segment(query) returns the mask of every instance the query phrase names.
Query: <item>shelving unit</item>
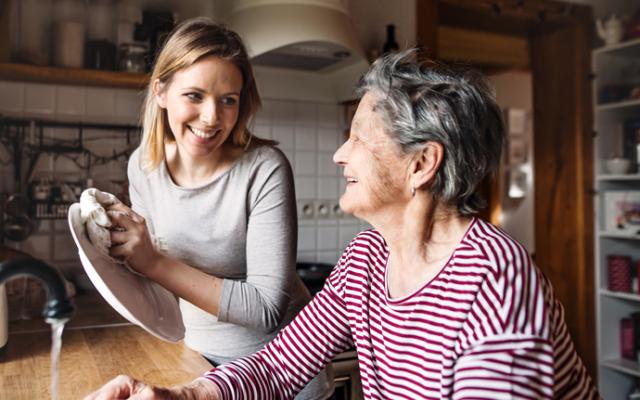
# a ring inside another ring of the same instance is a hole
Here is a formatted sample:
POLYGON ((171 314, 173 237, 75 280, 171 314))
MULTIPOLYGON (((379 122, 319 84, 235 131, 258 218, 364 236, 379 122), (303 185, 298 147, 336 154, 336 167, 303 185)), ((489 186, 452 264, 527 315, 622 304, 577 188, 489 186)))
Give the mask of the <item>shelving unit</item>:
POLYGON ((640 379, 640 363, 632 360, 622 359, 620 353, 620 319, 640 310, 640 294, 619 292, 608 290, 607 274, 607 256, 614 254, 630 255, 635 263, 640 259, 640 233, 620 232, 606 228, 605 193, 611 191, 640 191, 640 173, 634 164, 629 174, 607 174, 604 161, 622 148, 623 141, 621 137, 623 122, 629 118, 640 117, 640 99, 627 99, 602 104, 598 103, 600 90, 604 85, 622 82, 620 75, 622 68, 637 63, 640 58, 640 39, 594 50, 592 54, 592 62, 595 78, 593 83, 594 97, 594 130, 596 134, 594 142, 595 166, 594 166, 596 190, 594 204, 596 233, 595 238, 595 260, 596 304, 598 375, 598 387, 604 399, 624 399, 640 379))
POLYGON ((0 80, 7 80, 46 83, 54 83, 78 85, 93 86, 98 86, 140 89, 144 87, 148 80, 148 74, 133 73, 114 71, 95 70, 76 68, 64 68, 39 66, 23 64, 5 63, 0 63, 0 80))

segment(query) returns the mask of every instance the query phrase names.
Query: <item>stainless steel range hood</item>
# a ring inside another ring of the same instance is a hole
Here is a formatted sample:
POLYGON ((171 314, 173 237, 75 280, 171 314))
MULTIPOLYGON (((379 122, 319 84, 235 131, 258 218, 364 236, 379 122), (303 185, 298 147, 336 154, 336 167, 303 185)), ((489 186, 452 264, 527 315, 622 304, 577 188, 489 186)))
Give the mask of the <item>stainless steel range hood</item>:
POLYGON ((336 100, 344 100, 353 97, 350 93, 358 78, 368 67, 364 51, 357 37, 350 18, 346 0, 234 0, 230 9, 229 26, 243 37, 254 65, 261 67, 294 70, 299 73, 304 72, 310 73, 317 79, 329 80, 334 88, 336 100))

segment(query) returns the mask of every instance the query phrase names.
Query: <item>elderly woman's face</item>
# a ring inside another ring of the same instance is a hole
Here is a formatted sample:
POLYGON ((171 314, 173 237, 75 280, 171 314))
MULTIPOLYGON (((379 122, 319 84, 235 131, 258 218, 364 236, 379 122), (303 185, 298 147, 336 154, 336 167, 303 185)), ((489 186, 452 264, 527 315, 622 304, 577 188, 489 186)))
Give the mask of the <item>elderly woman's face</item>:
POLYGON ((370 221, 367 217, 374 216, 388 208, 398 204, 404 199, 403 193, 409 193, 407 178, 408 157, 401 154, 397 146, 385 132, 385 127, 382 119, 376 110, 376 99, 374 94, 366 93, 362 98, 352 121, 349 139, 334 153, 334 162, 344 168, 343 174, 346 180, 346 189, 340 200, 340 206, 346 212, 370 221))

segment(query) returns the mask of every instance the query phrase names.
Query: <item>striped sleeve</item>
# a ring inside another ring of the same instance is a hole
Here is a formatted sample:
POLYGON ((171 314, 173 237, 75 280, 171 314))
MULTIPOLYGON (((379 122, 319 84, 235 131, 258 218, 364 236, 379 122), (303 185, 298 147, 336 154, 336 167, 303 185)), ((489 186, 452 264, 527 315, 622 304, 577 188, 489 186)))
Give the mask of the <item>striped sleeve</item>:
POLYGON ((476 398, 481 399, 553 399, 554 366, 553 349, 549 335, 547 303, 537 270, 532 264, 529 255, 523 247, 500 231, 491 227, 479 227, 482 232, 481 240, 476 243, 491 265, 491 271, 480 287, 465 324, 461 338, 461 354, 454 368, 454 399, 476 398))
MULTIPOLYGON (((264 349, 251 356, 233 362, 207 372, 204 377, 215 383, 220 390, 223 399, 291 399, 337 354, 353 345, 344 302, 334 287, 329 282, 284 330, 280 332, 264 349)), ((340 263, 344 261, 344 256, 331 275, 339 274, 340 263)))
POLYGON ((542 339, 526 335, 505 335, 492 337, 476 344, 458 359, 454 371, 454 399, 553 399, 553 351, 549 342, 542 339))
POLYGON ((483 238, 487 239, 477 243, 493 267, 493 273, 483 282, 465 325, 460 341, 461 354, 454 368, 453 399, 530 399, 597 398, 596 391, 574 349, 565 323, 562 307, 554 298, 550 283, 535 266, 524 247, 496 228, 484 226, 483 238))
POLYGON ((509 241, 494 240, 486 250, 490 260, 502 263, 494 275, 487 277, 478 293, 463 330, 462 341, 465 347, 454 368, 454 378, 453 399, 554 399, 554 349, 549 333, 546 295, 542 289, 540 278, 524 249, 509 241))

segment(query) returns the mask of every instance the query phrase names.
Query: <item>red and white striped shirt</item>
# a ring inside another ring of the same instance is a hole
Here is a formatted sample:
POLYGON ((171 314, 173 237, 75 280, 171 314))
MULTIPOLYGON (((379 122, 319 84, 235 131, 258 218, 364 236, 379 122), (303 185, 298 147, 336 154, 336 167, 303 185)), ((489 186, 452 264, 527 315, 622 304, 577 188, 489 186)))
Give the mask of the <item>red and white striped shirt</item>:
POLYGON ((360 233, 350 244, 334 269, 325 286, 287 328, 260 352, 210 371, 204 376, 218 385, 224 399, 248 399, 291 398, 337 354, 356 345, 364 395, 368 399, 501 399, 505 398, 542 399, 591 399, 599 396, 574 348, 565 324, 563 307, 554 298, 550 284, 533 263, 525 249, 501 230, 481 220, 474 219, 463 239, 439 274, 412 295, 399 299, 389 299, 385 278, 389 250, 382 236, 375 230, 360 233))

